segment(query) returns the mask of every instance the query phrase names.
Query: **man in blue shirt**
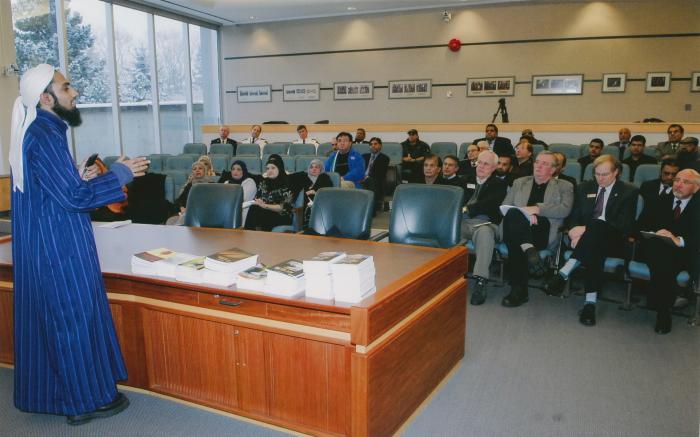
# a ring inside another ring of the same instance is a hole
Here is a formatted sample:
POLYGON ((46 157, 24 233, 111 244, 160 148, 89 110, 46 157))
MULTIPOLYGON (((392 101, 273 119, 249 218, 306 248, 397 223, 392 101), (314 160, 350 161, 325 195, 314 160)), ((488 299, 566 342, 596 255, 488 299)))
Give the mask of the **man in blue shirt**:
POLYGON ((357 151, 352 148, 352 135, 347 132, 341 132, 336 137, 336 149, 325 162, 325 170, 328 172, 337 172, 341 177, 341 187, 346 188, 361 188, 361 182, 365 176, 365 167, 363 158, 357 151))

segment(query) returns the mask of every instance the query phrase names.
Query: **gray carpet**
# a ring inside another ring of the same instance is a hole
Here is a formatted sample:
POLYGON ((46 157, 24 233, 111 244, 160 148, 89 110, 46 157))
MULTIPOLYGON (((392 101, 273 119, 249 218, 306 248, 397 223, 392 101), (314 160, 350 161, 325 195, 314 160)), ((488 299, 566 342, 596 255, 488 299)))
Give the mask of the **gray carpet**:
MULTIPOLYGON (((551 298, 532 290, 530 302, 513 310, 499 305, 505 290, 491 287, 486 305, 468 308, 467 353, 461 367, 405 429, 405 436, 621 436, 687 437, 699 435, 700 398, 700 376, 699 329, 688 326, 684 318, 674 317, 673 333, 662 337, 653 332, 654 315, 646 310, 619 311, 614 303, 599 303, 597 327, 584 327, 577 322, 577 313, 583 298, 576 296, 566 299, 551 298)), ((21 413, 12 404, 12 370, 0 368, 0 434, 19 436, 275 436, 284 434, 224 416, 138 393, 128 393, 132 405, 123 414, 75 428, 65 425, 65 418, 21 413)))

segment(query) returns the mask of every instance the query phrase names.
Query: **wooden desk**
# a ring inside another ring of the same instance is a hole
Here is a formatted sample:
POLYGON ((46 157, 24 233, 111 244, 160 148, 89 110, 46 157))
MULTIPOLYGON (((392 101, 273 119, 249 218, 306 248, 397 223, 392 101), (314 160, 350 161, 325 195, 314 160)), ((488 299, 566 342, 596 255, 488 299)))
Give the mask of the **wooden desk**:
MULTIPOLYGON (((467 271, 467 253, 464 247, 447 250, 296 235, 147 225, 132 225, 117 229, 94 228, 114 321, 129 373, 127 384, 310 434, 329 435, 386 436, 397 430, 464 355, 467 287, 462 274, 467 271), (322 251, 341 250, 374 255, 378 293, 355 305, 342 305, 327 301, 308 299, 286 299, 228 288, 208 287, 131 274, 130 254, 159 247, 203 255, 233 246, 259 254, 261 261, 269 265, 290 258, 304 259, 322 251)), ((0 285, 0 362, 12 363, 11 242, 0 243, 0 280, 7 281, 0 285)))

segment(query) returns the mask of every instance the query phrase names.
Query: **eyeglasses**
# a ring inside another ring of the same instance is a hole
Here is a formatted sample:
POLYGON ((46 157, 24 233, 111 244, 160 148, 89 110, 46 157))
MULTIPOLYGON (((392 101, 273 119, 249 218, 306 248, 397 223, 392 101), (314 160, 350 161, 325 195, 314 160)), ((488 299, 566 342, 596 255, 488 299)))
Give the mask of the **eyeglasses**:
POLYGON ((611 175, 612 174, 611 172, 601 173, 596 172, 593 174, 597 177, 607 177, 611 175))
POLYGON ((678 172, 667 171, 663 171, 662 174, 662 175, 667 176, 675 176, 678 172))

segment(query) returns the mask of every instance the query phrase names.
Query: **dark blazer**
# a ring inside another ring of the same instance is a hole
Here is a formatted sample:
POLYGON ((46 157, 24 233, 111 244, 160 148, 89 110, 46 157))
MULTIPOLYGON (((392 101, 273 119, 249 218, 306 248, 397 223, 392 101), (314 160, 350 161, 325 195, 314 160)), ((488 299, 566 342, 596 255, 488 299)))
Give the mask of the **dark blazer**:
POLYGON ((628 142, 621 147, 620 142, 621 141, 615 141, 617 142, 610 143, 609 146, 614 146, 618 148, 619 150, 619 155, 618 159, 621 160, 623 159, 625 151, 629 146, 630 142, 628 142))
POLYGON ((517 163, 517 166, 513 168, 512 173, 514 178, 517 178, 527 176, 532 176, 534 168, 533 158, 531 157, 523 163, 517 163))
POLYGON ((581 167, 581 178, 585 174, 585 170, 586 166, 592 163, 594 159, 589 155, 585 155, 587 156, 582 157, 577 160, 581 167))
MULTIPOLYGON (((623 235, 627 235, 632 232, 632 228, 634 224, 637 201, 639 190, 636 186, 618 179, 613 185, 606 205, 605 214, 605 218, 606 222, 623 235)), ((593 218, 593 211, 599 186, 597 182, 593 180, 591 181, 585 181, 578 185, 576 192, 576 196, 570 222, 572 226, 585 226, 589 224, 593 218)))
POLYGON ((577 186, 577 180, 574 178, 570 176, 564 174, 560 174, 557 178, 562 180, 570 182, 575 190, 577 186))
MULTIPOLYGON (((503 137, 496 137, 494 141, 493 150, 498 156, 515 156, 515 151, 510 139, 503 137)), ((476 144, 480 141, 488 141, 485 137, 474 140, 472 144, 476 144)))
MULTIPOLYGON (((380 152, 375 159, 368 175, 368 176, 373 178, 379 183, 383 184, 386 178, 387 170, 389 166, 390 158, 385 154, 380 152)), ((369 164, 371 153, 366 153, 362 155, 365 165, 365 169, 367 169, 369 164)))
POLYGON ((658 177, 657 179, 646 181, 641 184, 640 189, 640 194, 644 201, 645 205, 655 202, 661 197, 673 196, 669 187, 668 193, 660 193, 661 180, 658 177))
MULTIPOLYGON (((231 138, 227 138, 226 143, 232 145, 233 149, 233 153, 235 156, 237 149, 237 142, 231 138)), ((211 141, 210 145, 215 144, 221 144, 221 140, 220 138, 216 138, 211 141)))
MULTIPOLYGON (((476 203, 470 204, 467 211, 467 215, 471 218, 481 215, 487 215, 492 223, 499 224, 502 219, 499 208, 507 193, 508 185, 493 174, 484 182, 480 190, 476 203)), ((465 179, 465 204, 469 201, 475 192, 476 186, 476 176, 465 179)))
POLYGON ((653 157, 642 154, 639 160, 632 160, 631 156, 621 162, 627 164, 630 168, 630 181, 633 181, 634 177, 637 167, 643 164, 657 164, 657 160, 653 157))

